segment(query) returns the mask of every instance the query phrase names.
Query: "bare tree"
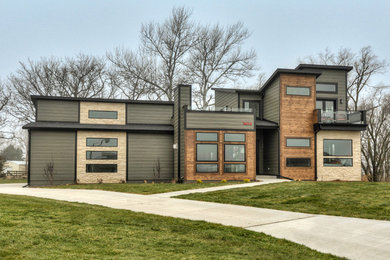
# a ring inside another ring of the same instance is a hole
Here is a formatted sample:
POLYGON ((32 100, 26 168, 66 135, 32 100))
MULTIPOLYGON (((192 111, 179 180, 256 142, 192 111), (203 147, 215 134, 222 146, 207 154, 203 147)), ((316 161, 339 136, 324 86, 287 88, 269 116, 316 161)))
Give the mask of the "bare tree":
POLYGON ((238 78, 243 78, 252 76, 252 72, 255 68, 255 64, 256 55, 254 50, 246 51, 242 51, 242 46, 245 41, 250 35, 249 31, 245 29, 242 23, 238 23, 224 28, 218 25, 211 27, 206 26, 200 29, 198 33, 199 37, 194 47, 190 49, 190 56, 186 64, 187 72, 191 80, 199 87, 194 94, 196 106, 205 108, 211 105, 211 101, 213 97, 209 94, 210 89, 225 84, 238 78))
POLYGON ((367 110, 367 129, 362 134, 362 153, 363 157, 362 164, 363 170, 369 181, 379 181, 388 180, 390 177, 390 102, 390 95, 388 94, 384 95, 383 89, 376 89, 369 98, 362 101, 361 109, 367 110))
POLYGON ((20 67, 16 73, 10 75, 6 86, 13 97, 9 100, 10 105, 8 110, 9 114, 14 117, 22 123, 27 122, 33 122, 35 114, 35 109, 29 95, 57 96, 78 97, 112 97, 115 93, 115 89, 107 84, 107 75, 104 60, 99 58, 80 54, 75 58, 67 58, 63 59, 53 58, 48 59, 44 58, 36 62, 30 60, 26 63, 20 62, 20 67))

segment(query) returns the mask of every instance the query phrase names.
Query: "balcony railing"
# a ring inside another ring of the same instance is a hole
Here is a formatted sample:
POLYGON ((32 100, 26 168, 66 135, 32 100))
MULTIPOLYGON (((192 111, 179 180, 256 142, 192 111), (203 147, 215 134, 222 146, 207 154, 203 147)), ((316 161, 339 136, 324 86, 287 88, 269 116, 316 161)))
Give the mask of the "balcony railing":
POLYGON ((222 107, 213 107, 201 108, 187 107, 187 110, 190 111, 209 111, 213 112, 217 111, 234 112, 252 112, 252 109, 250 108, 240 108, 222 107))
POLYGON ((318 109, 314 111, 314 112, 317 119, 316 121, 317 123, 326 124, 366 124, 366 111, 323 111, 319 109, 318 109))

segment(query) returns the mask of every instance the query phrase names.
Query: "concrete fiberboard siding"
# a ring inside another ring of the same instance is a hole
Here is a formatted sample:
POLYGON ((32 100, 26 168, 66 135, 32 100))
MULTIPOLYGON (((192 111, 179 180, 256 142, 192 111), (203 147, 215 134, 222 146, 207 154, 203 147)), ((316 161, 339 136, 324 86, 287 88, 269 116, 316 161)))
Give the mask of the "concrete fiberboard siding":
POLYGON ((226 130, 230 129, 239 130, 254 130, 255 124, 254 119, 254 115, 251 113, 227 112, 194 112, 188 111, 186 117, 187 123, 186 125, 188 129, 217 129, 226 130))
POLYGON ((169 134, 157 134, 135 133, 128 133, 128 181, 149 180, 170 180, 174 178, 173 171, 173 135, 169 134), (160 178, 157 173, 158 162, 160 163, 160 178))
POLYGON ((332 181, 336 180, 347 181, 361 181, 361 140, 360 131, 330 131, 322 130, 317 133, 317 177, 318 181, 332 181), (324 139, 339 139, 352 140, 352 156, 323 156, 323 145, 324 139), (330 167, 324 166, 323 161, 324 158, 352 158, 353 162, 352 167, 330 167))
POLYGON ((51 121, 72 122, 78 122, 79 112, 79 101, 68 101, 46 100, 38 100, 37 105, 37 117, 38 115, 37 121, 51 121))
POLYGON ((127 123, 130 124, 171 124, 172 117, 173 113, 173 105, 145 104, 127 104, 127 123))
POLYGON ((244 93, 246 94, 241 93, 240 96, 240 107, 243 108, 244 108, 244 100, 251 100, 260 101, 261 99, 261 95, 259 94, 248 94, 244 93))
POLYGON ((50 185, 50 183, 45 175, 45 169, 48 163, 54 163, 54 169, 53 184, 68 184, 74 182, 75 172, 75 143, 76 133, 69 131, 41 131, 31 130, 31 138, 30 181, 30 185, 35 186, 46 185, 50 185))
POLYGON ((238 106, 238 94, 235 92, 216 91, 215 92, 215 107, 220 108, 218 107, 223 107, 227 106, 230 108, 237 108, 238 106))
POLYGON ((345 102, 346 94, 346 71, 328 70, 321 70, 321 75, 317 78, 317 82, 328 83, 337 83, 338 85, 337 93, 336 94, 328 93, 316 93, 317 100, 318 99, 327 99, 325 98, 337 99, 336 102, 336 109, 340 111, 345 111, 346 109, 346 100, 345 102), (341 99, 343 100, 343 104, 339 104, 341 99))
POLYGON ((280 117, 279 111, 280 111, 279 101, 280 99, 280 80, 276 79, 268 88, 265 92, 264 101, 264 105, 263 118, 267 120, 279 123, 280 117))

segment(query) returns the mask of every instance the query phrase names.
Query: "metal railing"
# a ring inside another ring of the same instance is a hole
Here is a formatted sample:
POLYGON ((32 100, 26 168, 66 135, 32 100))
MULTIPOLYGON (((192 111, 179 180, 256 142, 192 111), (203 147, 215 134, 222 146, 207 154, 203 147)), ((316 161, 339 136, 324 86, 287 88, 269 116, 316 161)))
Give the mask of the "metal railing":
POLYGON ((323 111, 319 109, 315 110, 315 115, 317 119, 317 123, 328 124, 366 124, 366 111, 323 111))
POLYGON ((227 106, 225 107, 213 107, 201 108, 187 107, 187 110, 190 111, 209 111, 213 112, 217 111, 228 112, 250 112, 254 111, 250 108, 232 108, 227 106))

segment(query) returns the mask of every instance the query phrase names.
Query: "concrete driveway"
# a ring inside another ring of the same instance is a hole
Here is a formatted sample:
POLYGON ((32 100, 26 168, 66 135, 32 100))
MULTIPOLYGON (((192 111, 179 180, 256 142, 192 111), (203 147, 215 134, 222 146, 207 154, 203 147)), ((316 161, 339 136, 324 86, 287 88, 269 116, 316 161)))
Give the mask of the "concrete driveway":
POLYGON ((142 195, 94 190, 22 188, 23 184, 1 184, 0 193, 32 196, 37 197, 98 205, 114 208, 174 217, 192 220, 199 220, 244 228, 252 231, 265 233, 275 237, 287 239, 302 244, 319 251, 353 259, 390 259, 390 221, 385 221, 318 215, 250 207, 170 198, 161 194, 151 195, 142 195))

